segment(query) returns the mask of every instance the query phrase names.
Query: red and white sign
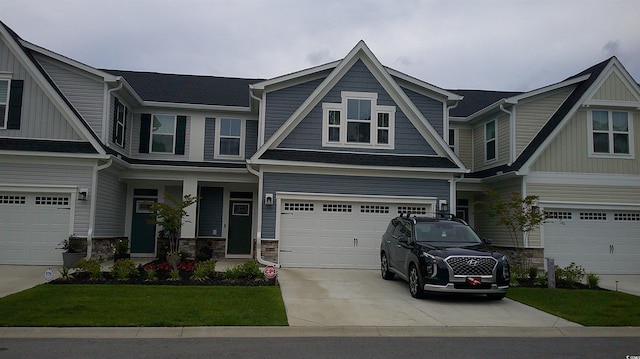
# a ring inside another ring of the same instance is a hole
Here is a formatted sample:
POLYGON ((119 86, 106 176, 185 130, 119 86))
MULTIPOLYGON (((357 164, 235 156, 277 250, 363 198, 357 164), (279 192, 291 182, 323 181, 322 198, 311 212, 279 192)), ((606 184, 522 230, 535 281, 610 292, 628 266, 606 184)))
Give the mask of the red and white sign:
POLYGON ((276 277, 277 275, 277 270, 275 266, 266 266, 264 270, 264 274, 267 279, 272 279, 276 277))
POLYGON ((466 280, 468 284, 474 286, 482 284, 482 280, 481 277, 468 277, 466 280))

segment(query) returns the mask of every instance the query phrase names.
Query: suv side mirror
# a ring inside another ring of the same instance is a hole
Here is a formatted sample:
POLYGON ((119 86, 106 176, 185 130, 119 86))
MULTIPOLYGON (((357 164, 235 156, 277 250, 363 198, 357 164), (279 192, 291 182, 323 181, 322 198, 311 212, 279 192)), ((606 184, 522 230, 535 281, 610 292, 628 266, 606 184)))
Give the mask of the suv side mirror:
POLYGON ((488 238, 484 238, 484 237, 482 238, 485 243, 489 245, 493 244, 492 243, 492 240, 488 238))
POLYGON ((409 241, 409 239, 407 235, 403 234, 399 236, 399 242, 406 243, 410 242, 409 241))

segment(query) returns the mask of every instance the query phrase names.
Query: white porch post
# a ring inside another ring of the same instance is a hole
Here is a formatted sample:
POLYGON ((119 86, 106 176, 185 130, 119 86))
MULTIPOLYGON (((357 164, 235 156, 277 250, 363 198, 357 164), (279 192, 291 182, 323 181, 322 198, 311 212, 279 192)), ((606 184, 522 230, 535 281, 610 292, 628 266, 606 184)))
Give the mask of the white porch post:
MULTIPOLYGON (((196 238, 196 215, 197 203, 185 208, 187 215, 186 220, 189 222, 184 222, 181 231, 181 238, 196 238)), ((183 195, 191 195, 196 198, 198 194, 198 182, 197 178, 193 177, 185 177, 183 181, 183 195)))

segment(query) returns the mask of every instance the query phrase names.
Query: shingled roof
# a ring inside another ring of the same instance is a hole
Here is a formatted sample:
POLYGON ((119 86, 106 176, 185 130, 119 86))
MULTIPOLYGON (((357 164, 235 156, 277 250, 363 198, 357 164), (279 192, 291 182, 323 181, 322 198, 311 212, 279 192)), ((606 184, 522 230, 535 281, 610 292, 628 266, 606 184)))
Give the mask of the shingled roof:
POLYGON ((454 93, 455 93, 464 97, 462 101, 460 101, 458 105, 450 111, 450 116, 463 118, 468 116, 503 99, 522 94, 522 92, 496 91, 478 90, 447 90, 454 93))
POLYGON ((186 75, 118 70, 105 70, 104 71, 116 76, 122 76, 133 88, 144 101, 189 104, 250 107, 249 85, 263 80, 261 79, 252 79, 210 76, 186 75))

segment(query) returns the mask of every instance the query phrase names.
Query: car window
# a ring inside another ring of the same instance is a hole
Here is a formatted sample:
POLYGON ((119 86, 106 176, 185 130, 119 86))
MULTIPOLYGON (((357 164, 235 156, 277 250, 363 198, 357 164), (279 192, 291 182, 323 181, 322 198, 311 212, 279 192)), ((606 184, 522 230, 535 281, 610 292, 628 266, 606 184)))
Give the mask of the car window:
POLYGON ((471 228, 460 223, 454 222, 420 222, 416 224, 416 241, 449 243, 463 243, 478 244, 483 242, 481 240, 471 228))
POLYGON ((409 223, 402 222, 398 222, 394 230, 393 236, 396 238, 400 238, 400 236, 405 235, 407 238, 411 239, 412 235, 411 226, 409 223))

